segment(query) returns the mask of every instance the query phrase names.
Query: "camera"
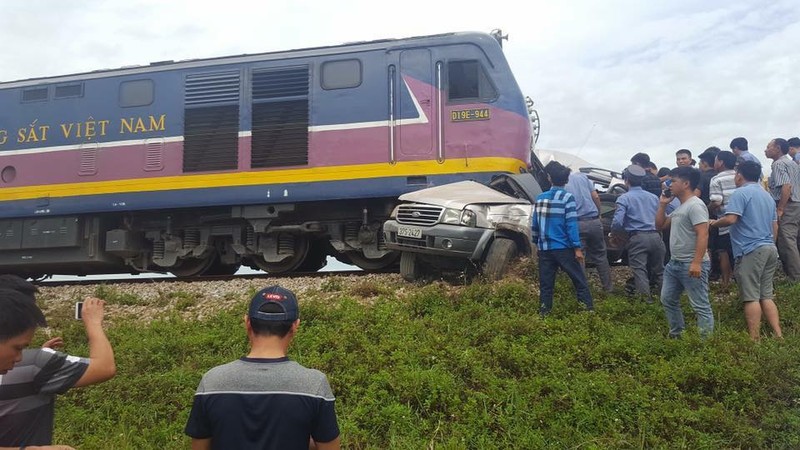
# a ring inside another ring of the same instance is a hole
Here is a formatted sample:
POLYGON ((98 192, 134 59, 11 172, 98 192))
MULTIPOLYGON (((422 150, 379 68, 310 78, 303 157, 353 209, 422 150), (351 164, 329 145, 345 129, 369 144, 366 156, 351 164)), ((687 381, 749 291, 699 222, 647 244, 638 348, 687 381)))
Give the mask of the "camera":
POLYGON ((83 302, 76 302, 75 305, 75 319, 79 320, 82 319, 82 314, 83 302))
POLYGON ((663 194, 664 197, 672 197, 672 192, 670 188, 666 188, 668 189, 664 189, 662 194, 663 194))

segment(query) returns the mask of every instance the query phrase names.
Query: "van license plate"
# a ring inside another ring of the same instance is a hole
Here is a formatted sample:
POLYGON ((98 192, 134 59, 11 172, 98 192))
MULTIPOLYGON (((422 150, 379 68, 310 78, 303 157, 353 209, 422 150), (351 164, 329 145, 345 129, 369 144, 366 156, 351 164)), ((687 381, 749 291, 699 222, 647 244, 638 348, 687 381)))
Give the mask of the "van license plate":
POLYGON ((398 236, 403 237, 414 238, 418 239, 422 237, 422 229, 420 228, 405 226, 398 226, 398 230, 397 232, 398 236))

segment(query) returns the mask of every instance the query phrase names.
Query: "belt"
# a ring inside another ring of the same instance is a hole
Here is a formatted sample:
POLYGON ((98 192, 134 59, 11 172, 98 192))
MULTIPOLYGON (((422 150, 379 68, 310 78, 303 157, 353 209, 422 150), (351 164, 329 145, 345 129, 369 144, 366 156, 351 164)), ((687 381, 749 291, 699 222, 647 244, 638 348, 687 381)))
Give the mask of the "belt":
POLYGON ((628 232, 629 236, 634 236, 638 234, 653 233, 658 233, 658 230, 635 230, 628 232))
POLYGON ((580 217, 579 216, 578 221, 587 221, 599 219, 599 216, 597 215, 593 216, 587 217, 580 217))

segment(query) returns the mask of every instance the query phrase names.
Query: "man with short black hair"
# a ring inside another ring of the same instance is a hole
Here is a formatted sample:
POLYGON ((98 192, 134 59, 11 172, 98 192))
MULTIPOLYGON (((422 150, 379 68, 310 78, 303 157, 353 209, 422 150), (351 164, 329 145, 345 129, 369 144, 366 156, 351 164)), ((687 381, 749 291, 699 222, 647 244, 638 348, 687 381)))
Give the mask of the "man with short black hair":
MULTIPOLYGON (((715 217, 721 217, 725 215, 725 209, 733 192, 736 188, 735 177, 736 157, 731 151, 722 151, 717 154, 715 161, 715 168, 718 173, 711 180, 709 186, 709 212, 715 217)), ((719 259, 722 286, 727 287, 730 282, 734 264, 731 242, 729 232, 729 227, 719 226, 716 240, 712 244, 712 257, 719 259)))
POLYGON ((312 445, 321 450, 340 449, 339 432, 334 405, 335 400, 326 376, 318 370, 305 368, 287 357, 288 349, 297 332, 300 323, 298 302, 293 292, 279 286, 270 286, 257 292, 251 300, 244 322, 250 345, 250 352, 239 360, 213 368, 204 375, 198 387, 185 431, 192 439, 192 449, 308 449, 312 445))
MULTIPOLYGON (((643 190, 652 194, 658 197, 661 195, 662 187, 662 182, 657 176, 647 172, 642 181, 641 186, 643 190)), ((648 154, 641 152, 634 155, 631 159, 631 163, 639 166, 647 171, 651 161, 648 154)))
POLYGON ((800 138, 797 137, 793 137, 787 140, 787 144, 789 145, 789 155, 796 163, 800 164, 800 138))
POLYGON ((692 166, 692 154, 690 150, 686 149, 679 149, 676 153, 676 166, 679 167, 685 166, 689 167, 692 166))
POLYGON ((672 182, 669 188, 673 196, 679 199, 680 204, 668 217, 665 212, 667 205, 673 200, 671 196, 661 196, 656 217, 656 225, 659 230, 669 229, 671 258, 664 270, 661 295, 661 300, 669 325, 669 337, 679 339, 685 327, 684 318, 680 303, 681 294, 686 290, 690 304, 697 316, 697 323, 701 335, 706 337, 712 333, 714 328, 714 319, 708 296, 708 279, 710 264, 707 254, 708 230, 708 210, 701 200, 694 195, 700 176, 699 170, 685 166, 673 169, 671 176, 672 182))
POLYGON ((653 303, 650 285, 660 285, 663 272, 663 264, 665 248, 661 236, 655 227, 655 217, 658 207, 658 198, 644 191, 641 187, 641 183, 645 175, 645 171, 637 165, 631 165, 623 171, 623 177, 629 190, 616 200, 616 208, 611 227, 612 232, 623 231, 628 235, 627 245, 628 257, 628 264, 634 276, 634 284, 636 293, 647 303, 653 303))
POLYGON ((715 162, 716 156, 720 151, 720 149, 712 146, 708 148, 698 156, 700 163, 699 168, 701 172, 701 177, 696 195, 707 205, 709 204, 709 189, 710 181, 717 173, 715 169, 715 162))
POLYGON ((48 348, 28 349, 37 326, 47 326, 43 316, 35 303, 34 293, 37 289, 26 281, 10 276, 3 276, 0 280, 0 449, 26 447, 30 448, 59 449, 70 448, 65 446, 52 446, 55 402, 55 396, 75 387, 87 386, 105 381, 113 377, 116 372, 113 350, 102 328, 104 301, 94 298, 88 298, 84 301, 83 318, 89 345, 89 359, 67 355, 48 348))
POLYGON ((781 138, 775 138, 769 142, 765 151, 767 158, 772 159, 771 173, 768 179, 768 187, 777 206, 778 228, 777 246, 784 271, 789 278, 795 282, 800 281, 800 249, 798 249, 798 240, 800 236, 800 167, 790 159, 788 155, 789 149, 788 142, 781 138))
POLYGON ((754 340, 760 339, 761 317, 763 312, 777 339, 782 337, 778 309, 773 300, 773 277, 778 264, 778 251, 773 242, 778 228, 776 207, 770 196, 758 183, 761 176, 761 165, 747 160, 738 165, 735 176, 737 188, 731 196, 723 218, 711 222, 710 226, 714 227, 729 226, 736 264, 736 278, 750 336, 754 340))
POLYGON ((559 268, 567 273, 575 287, 578 299, 588 311, 593 311, 593 299, 581 263, 585 257, 581 248, 575 200, 574 196, 564 189, 569 177, 570 169, 553 160, 544 168, 552 187, 539 195, 534 204, 532 223, 532 240, 537 243, 539 263, 540 305, 540 315, 545 316, 551 312, 556 275, 559 268))
POLYGON ((733 153, 737 156, 737 162, 747 161, 751 161, 756 163, 760 165, 761 163, 755 155, 748 151, 748 142, 746 138, 742 137, 737 137, 732 140, 730 144, 730 148, 733 153))

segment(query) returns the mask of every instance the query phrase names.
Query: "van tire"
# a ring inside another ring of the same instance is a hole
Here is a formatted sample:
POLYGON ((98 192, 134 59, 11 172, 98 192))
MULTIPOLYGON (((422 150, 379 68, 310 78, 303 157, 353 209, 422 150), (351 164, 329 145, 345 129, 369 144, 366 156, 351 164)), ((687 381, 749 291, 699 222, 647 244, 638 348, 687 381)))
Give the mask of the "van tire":
POLYGON ((413 282, 420 278, 420 263, 418 260, 416 253, 402 251, 400 259, 400 271, 401 275, 406 281, 413 282))
POLYGON ((483 268, 482 272, 484 277, 490 280, 498 280, 503 277, 510 264, 518 254, 516 243, 511 239, 498 237, 494 239, 488 251, 483 264, 483 268))

